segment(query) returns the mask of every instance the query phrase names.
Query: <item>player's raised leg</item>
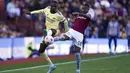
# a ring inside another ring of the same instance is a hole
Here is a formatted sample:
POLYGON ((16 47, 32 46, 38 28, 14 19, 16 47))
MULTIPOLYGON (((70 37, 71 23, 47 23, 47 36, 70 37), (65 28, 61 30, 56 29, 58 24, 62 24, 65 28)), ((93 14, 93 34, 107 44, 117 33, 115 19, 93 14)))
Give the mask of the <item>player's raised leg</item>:
POLYGON ((50 67, 47 73, 51 73, 52 71, 56 69, 56 67, 52 62, 49 57, 45 54, 45 50, 48 46, 48 43, 47 45, 43 39, 41 40, 43 40, 40 44, 40 48, 38 52, 41 54, 43 53, 43 56, 46 61, 47 61, 50 66, 50 67))

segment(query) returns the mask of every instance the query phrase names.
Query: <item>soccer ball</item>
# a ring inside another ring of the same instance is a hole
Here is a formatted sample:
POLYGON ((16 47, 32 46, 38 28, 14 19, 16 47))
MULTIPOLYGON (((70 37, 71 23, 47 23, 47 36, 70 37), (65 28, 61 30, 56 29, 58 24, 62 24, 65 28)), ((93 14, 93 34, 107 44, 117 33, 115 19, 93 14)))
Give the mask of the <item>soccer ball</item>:
POLYGON ((46 36, 45 38, 45 42, 48 44, 52 44, 54 42, 54 38, 51 36, 46 36))

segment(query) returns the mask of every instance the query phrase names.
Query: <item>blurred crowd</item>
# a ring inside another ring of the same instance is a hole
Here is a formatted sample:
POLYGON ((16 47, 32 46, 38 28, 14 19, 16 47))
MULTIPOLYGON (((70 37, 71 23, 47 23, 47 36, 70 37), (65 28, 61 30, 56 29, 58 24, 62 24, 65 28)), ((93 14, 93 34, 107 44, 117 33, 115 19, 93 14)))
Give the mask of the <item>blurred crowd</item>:
MULTIPOLYGON (((69 25, 70 29, 73 26, 74 18, 72 14, 74 12, 80 12, 80 9, 83 3, 85 2, 89 3, 94 10, 96 15, 95 17, 90 24, 90 25, 86 30, 84 34, 85 34, 85 37, 96 38, 103 38, 108 37, 108 27, 109 23, 111 20, 113 16, 114 16, 116 23, 117 21, 119 26, 118 37, 121 38, 126 38, 127 36, 127 31, 126 26, 130 24, 130 17, 129 19, 130 11, 130 0, 58 0, 59 2, 59 9, 68 20, 70 21, 68 25, 69 25)), ((14 25, 9 27, 10 23, 5 23, 5 22, 0 20, 1 24, 0 22, 0 37, 13 37, 30 36, 37 36, 42 35, 42 29, 45 28, 42 17, 44 17, 44 16, 40 14, 37 16, 34 15, 30 16, 26 15, 25 13, 29 11, 37 10, 43 8, 44 8, 49 5, 49 4, 51 0, 3 0, 4 6, 5 7, 4 10, 5 11, 7 12, 7 16, 6 21, 11 20, 9 21, 14 23, 12 24, 16 24, 24 25, 23 23, 21 24, 21 22, 31 21, 29 22, 31 23, 27 23, 29 29, 29 26, 33 28, 30 30, 26 29, 22 29, 22 31, 20 31, 21 29, 21 26, 17 26, 16 28, 14 25), (23 17, 24 20, 22 21, 21 17, 23 17), (14 26, 15 28, 14 30, 14 26), (19 27, 20 29, 18 29, 19 27)), ((61 27, 61 31, 63 30, 61 27)))
POLYGON ((0 24, 0 37, 4 38, 8 38, 8 37, 12 38, 20 36, 24 36, 22 33, 12 30, 8 27, 9 26, 4 23, 2 21, 0 24))

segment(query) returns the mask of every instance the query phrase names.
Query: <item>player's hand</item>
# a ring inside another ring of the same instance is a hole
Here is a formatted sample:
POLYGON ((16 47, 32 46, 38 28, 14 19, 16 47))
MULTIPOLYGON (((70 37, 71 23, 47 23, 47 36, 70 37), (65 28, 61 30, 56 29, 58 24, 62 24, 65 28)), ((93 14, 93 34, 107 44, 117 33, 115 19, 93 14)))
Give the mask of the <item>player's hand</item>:
POLYGON ((79 12, 74 12, 72 13, 74 16, 78 16, 79 14, 79 12))
POLYGON ((31 13, 29 12, 26 13, 29 15, 31 15, 31 13))
POLYGON ((31 15, 30 11, 27 10, 23 12, 26 14, 31 15))
POLYGON ((26 18, 31 19, 31 15, 30 11, 26 10, 24 13, 26 18))

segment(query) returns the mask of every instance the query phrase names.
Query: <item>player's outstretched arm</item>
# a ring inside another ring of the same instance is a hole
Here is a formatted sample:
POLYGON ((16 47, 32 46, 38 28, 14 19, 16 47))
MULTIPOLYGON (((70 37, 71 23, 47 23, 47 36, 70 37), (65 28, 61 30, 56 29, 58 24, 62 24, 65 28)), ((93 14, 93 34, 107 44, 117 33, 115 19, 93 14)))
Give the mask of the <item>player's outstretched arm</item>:
POLYGON ((27 11, 24 13, 30 15, 33 14, 39 14, 44 12, 44 10, 42 9, 40 10, 31 11, 27 11))
POLYGON ((79 13, 79 16, 82 16, 88 19, 91 19, 91 15, 89 14, 87 14, 79 13))
POLYGON ((30 14, 39 14, 44 13, 44 9, 40 9, 40 10, 31 11, 30 14))
POLYGON ((91 19, 91 15, 90 14, 86 14, 77 12, 74 12, 73 15, 78 16, 82 16, 88 19, 91 19))

